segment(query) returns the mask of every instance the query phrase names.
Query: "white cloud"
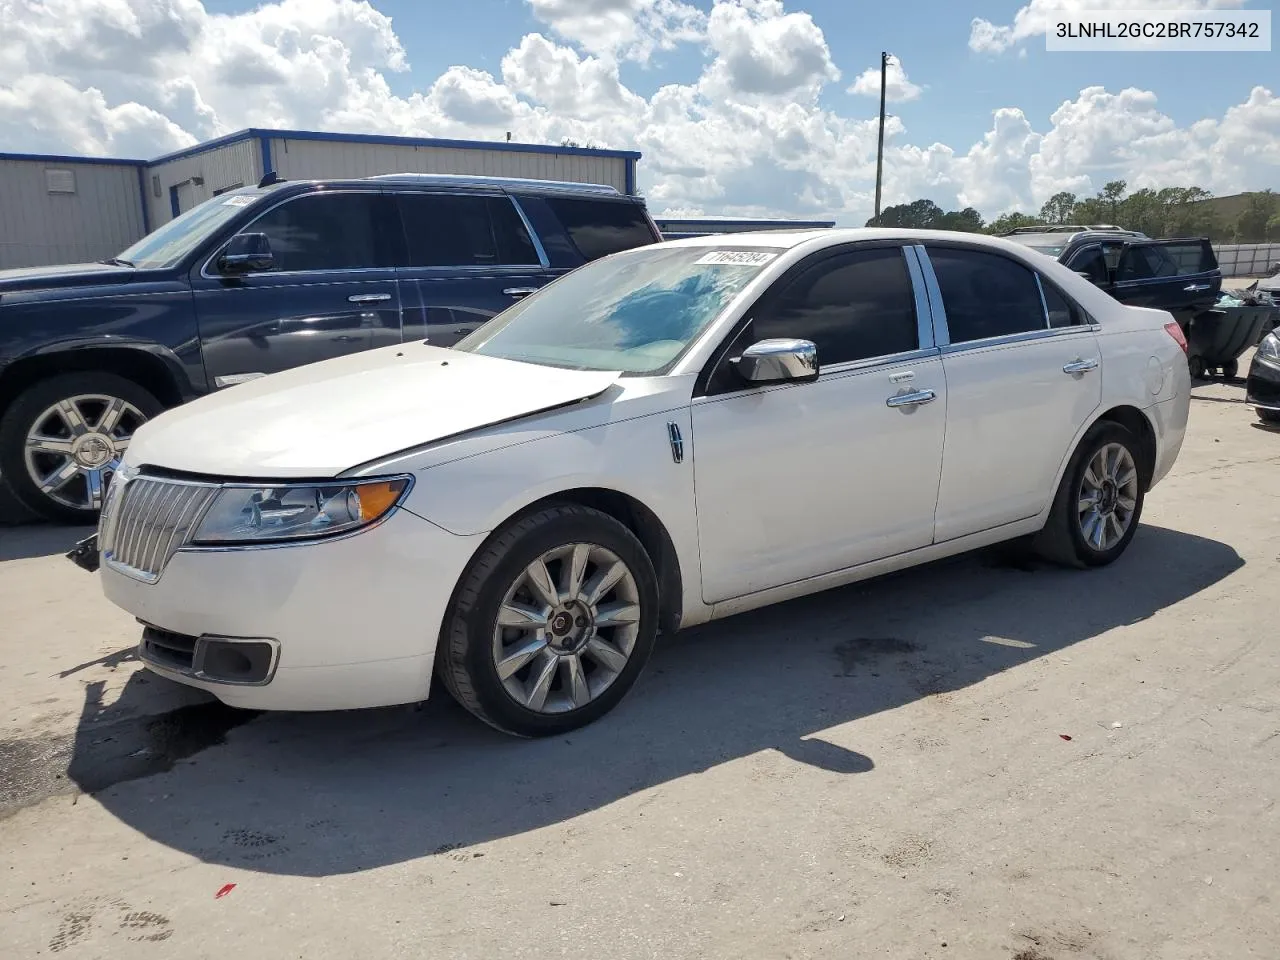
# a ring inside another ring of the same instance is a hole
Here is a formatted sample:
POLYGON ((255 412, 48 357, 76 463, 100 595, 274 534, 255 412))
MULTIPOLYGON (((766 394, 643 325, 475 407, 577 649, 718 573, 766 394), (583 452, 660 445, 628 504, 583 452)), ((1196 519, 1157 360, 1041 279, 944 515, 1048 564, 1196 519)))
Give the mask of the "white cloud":
POLYGON ((526 0, 536 18, 550 27, 556 35, 599 57, 630 59, 646 63, 656 50, 670 50, 680 43, 698 41, 704 36, 706 15, 696 7, 676 0, 526 0))
MULTIPOLYGON (((210 14, 198 0, 0 0, 0 141, 7 149, 148 157, 248 125, 483 139, 557 143, 564 137, 643 152, 639 180, 653 210, 708 214, 828 216, 859 225, 871 214, 877 137, 874 105, 859 98, 851 112, 832 111, 820 96, 840 75, 823 31, 810 15, 773 0, 719 0, 699 22, 705 60, 699 77, 641 96, 622 82, 618 63, 660 48, 685 28, 672 3, 655 0, 536 1, 541 16, 554 20, 546 35, 531 32, 503 55, 497 75, 462 63, 415 79, 413 93, 395 95, 386 77, 410 68, 391 21, 372 4, 353 0, 281 0, 238 15, 210 14), (640 11, 638 32, 592 30, 588 8, 616 26, 608 11, 640 11)), ((1031 210, 1060 188, 1090 194, 1109 179, 1127 179, 1132 186, 1194 183, 1223 194, 1273 185, 1280 170, 1280 97, 1261 85, 1219 116, 1181 126, 1163 112, 1153 91, 1090 86, 1064 102, 1043 125, 1009 103, 991 112, 990 129, 973 145, 920 142, 895 116, 886 124, 885 204, 927 197, 947 208, 973 205, 989 217, 1014 207, 1031 210)), ((919 88, 904 75, 891 78, 889 93, 897 99, 919 88)), ((863 76, 852 87, 866 93, 863 76)))
POLYGON ((968 46, 976 52, 999 54, 1033 37, 1045 35, 1049 15, 1110 11, 1122 11, 1138 9, 1146 11, 1192 11, 1219 8, 1240 8, 1247 0, 1143 0, 1139 5, 1130 0, 1032 0, 1015 13, 1012 23, 999 25, 982 18, 973 18, 968 46))
MULTIPOLYGON (((901 63, 894 59, 888 63, 885 73, 885 90, 886 100, 893 102, 903 102, 919 99, 924 88, 910 81, 901 63)), ((860 74, 846 92, 879 99, 881 83, 879 67, 871 67, 860 74)))

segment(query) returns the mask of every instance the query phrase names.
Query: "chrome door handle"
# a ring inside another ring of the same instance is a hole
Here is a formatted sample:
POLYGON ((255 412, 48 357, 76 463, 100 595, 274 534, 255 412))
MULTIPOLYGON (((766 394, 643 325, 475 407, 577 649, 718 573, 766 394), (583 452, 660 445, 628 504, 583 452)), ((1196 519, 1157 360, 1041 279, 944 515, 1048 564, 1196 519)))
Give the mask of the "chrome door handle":
POLYGON ((350 303, 364 303, 383 302, 391 299, 391 295, 386 292, 381 294, 368 294, 352 295, 347 298, 350 303))
POLYGON ((537 292, 538 287, 513 287, 511 288, 506 288, 502 291, 504 295, 521 298, 537 292))
POLYGON ((936 392, 926 389, 897 394, 886 399, 886 405, 891 408, 899 408, 916 406, 929 403, 936 399, 936 392))
POLYGON ((1183 288, 1185 292, 1198 292, 1210 289, 1210 284, 1192 284, 1183 288))
POLYGON ((1067 374, 1082 374, 1091 371, 1097 367, 1099 362, 1095 357, 1088 359, 1078 359, 1068 363, 1063 366, 1063 372, 1067 374))

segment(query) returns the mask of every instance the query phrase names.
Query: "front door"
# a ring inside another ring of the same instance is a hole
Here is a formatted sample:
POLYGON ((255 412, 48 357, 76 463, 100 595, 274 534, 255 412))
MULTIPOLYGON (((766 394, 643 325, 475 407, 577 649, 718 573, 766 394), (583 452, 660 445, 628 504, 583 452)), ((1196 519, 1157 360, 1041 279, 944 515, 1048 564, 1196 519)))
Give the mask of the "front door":
POLYGON ((512 200, 502 193, 452 193, 404 192, 394 194, 407 242, 407 263, 398 272, 404 308, 404 338, 422 340, 441 347, 451 346, 521 298, 537 290, 551 278, 512 200))
POLYGON ((955 246, 927 244, 927 260, 936 275, 945 314, 945 339, 939 330, 948 395, 946 448, 938 497, 935 539, 942 542, 1036 516, 1055 493, 1054 482, 1059 468, 1074 439, 1101 401, 1101 352, 1088 318, 1051 283, 1018 261, 995 252, 955 246))
POLYGON ((275 264, 271 270, 235 276, 219 275, 215 258, 195 271, 192 278, 198 323, 207 377, 218 388, 259 376, 401 340, 400 300, 394 266, 396 252, 389 242, 399 227, 392 221, 388 198, 372 192, 311 193, 284 201, 244 227, 242 232, 266 234, 275 264))
POLYGON ((714 603, 926 546, 931 542, 944 436, 947 390, 928 317, 920 317, 904 251, 898 246, 852 247, 816 255, 785 274, 753 309, 751 320, 691 407, 695 478, 704 599, 714 603), (753 342, 771 338, 804 338, 817 344, 821 375, 817 382, 750 388, 733 374, 731 361, 753 342))

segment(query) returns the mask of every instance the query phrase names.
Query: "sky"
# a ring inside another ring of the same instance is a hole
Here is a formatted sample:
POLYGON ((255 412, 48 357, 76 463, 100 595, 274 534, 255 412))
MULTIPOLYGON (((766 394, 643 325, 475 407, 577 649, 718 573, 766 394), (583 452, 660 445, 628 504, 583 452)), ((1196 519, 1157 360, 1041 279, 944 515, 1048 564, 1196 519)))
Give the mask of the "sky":
POLYGON ((0 0, 0 150, 146 158, 250 126, 423 136, 558 143, 567 138, 595 146, 640 150, 639 187, 654 214, 825 217, 860 226, 873 212, 880 51, 893 54, 887 93, 884 205, 926 197, 947 209, 974 206, 989 219, 1014 209, 1033 211, 1060 189, 1090 196, 1109 180, 1125 179, 1131 188, 1198 185, 1220 195, 1280 186, 1280 53, 1046 53, 1043 20, 1046 9, 1269 8, 1256 0, 722 0, 461 0, 0 0))

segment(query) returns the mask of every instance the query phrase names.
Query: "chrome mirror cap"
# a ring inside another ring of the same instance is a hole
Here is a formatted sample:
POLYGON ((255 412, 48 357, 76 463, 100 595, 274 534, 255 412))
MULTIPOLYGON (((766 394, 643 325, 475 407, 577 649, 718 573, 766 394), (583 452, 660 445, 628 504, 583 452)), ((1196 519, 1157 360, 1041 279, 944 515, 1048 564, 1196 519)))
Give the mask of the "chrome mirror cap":
POLYGON ((748 347, 734 363, 739 373, 749 383, 802 382, 816 380, 819 374, 817 347, 812 341, 797 339, 765 339, 757 342, 748 347))

